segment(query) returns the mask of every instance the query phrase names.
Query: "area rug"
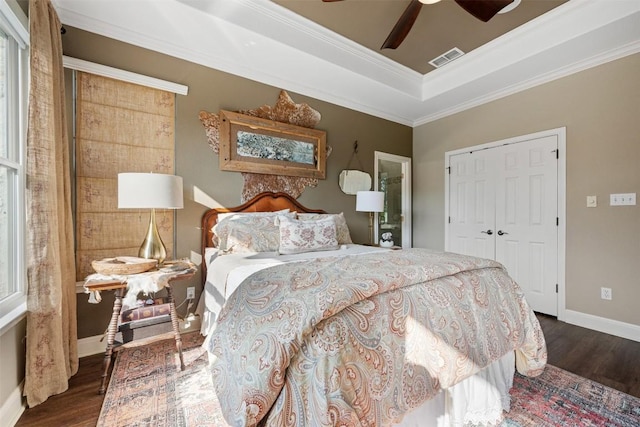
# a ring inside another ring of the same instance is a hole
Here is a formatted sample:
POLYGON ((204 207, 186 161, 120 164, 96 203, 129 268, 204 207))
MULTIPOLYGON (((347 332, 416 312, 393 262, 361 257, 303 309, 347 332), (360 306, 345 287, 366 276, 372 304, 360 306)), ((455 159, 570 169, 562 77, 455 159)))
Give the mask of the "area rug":
POLYGON ((571 373, 551 365, 547 365, 543 374, 535 378, 526 377, 516 374, 511 392, 511 409, 501 426, 515 427, 526 426, 570 426, 574 427, 609 426, 640 427, 640 399, 571 373))
MULTIPOLYGON (((101 427, 148 426, 168 427, 181 426, 225 426, 207 369, 207 353, 201 346, 203 338, 199 333, 183 334, 183 352, 186 369, 181 372, 174 339, 159 341, 143 346, 123 349, 118 354, 97 425, 101 427)), ((529 378, 516 374, 511 392, 511 410, 500 425, 504 427, 606 426, 635 427, 640 426, 640 399, 581 377, 548 364, 543 374, 536 378, 529 378)))
POLYGON ((204 338, 197 332, 182 335, 185 370, 181 371, 174 339, 158 341, 142 346, 124 348, 118 352, 97 425, 101 427, 140 427, 225 426, 207 369, 207 353, 201 346, 204 338))

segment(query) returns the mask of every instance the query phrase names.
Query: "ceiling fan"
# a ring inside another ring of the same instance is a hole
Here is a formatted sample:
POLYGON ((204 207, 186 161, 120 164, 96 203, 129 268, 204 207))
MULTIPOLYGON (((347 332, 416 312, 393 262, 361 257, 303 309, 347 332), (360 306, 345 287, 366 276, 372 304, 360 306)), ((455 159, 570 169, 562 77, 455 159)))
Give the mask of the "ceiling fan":
MULTIPOLYGON (((417 18, 423 5, 436 3, 441 0, 412 0, 400 17, 381 47, 381 49, 396 49, 402 42, 408 34, 417 18)), ((503 11, 505 12, 514 8, 519 4, 521 0, 455 0, 455 2, 472 15, 483 22, 487 22, 499 12, 503 11)), ((321 0, 324 2, 342 1, 340 0, 321 0)))

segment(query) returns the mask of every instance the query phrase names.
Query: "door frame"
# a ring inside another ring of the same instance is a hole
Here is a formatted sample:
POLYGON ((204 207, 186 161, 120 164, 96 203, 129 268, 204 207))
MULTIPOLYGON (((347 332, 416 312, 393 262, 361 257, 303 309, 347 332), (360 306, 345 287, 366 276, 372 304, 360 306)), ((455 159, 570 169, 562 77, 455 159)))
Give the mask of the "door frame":
MULTIPOLYGON (((378 192, 379 186, 379 161, 383 160, 401 163, 403 176, 402 183, 402 210, 403 214, 402 229, 403 242, 395 242, 401 246, 409 248, 412 247, 412 202, 411 183, 412 179, 411 170, 411 164, 412 158, 378 151, 374 151, 374 190, 378 192), (407 245, 403 244, 407 241, 407 245)), ((379 225, 378 213, 375 214, 374 235, 374 241, 378 243, 379 237, 378 223, 379 225)))
POLYGON ((557 318, 563 322, 566 318, 566 288, 565 284, 566 258, 566 127, 552 129, 505 139, 445 152, 445 194, 445 214, 444 218, 445 236, 445 251, 450 247, 449 225, 448 220, 450 215, 449 204, 449 184, 450 158, 455 155, 481 150, 494 148, 500 146, 525 142, 529 140, 552 136, 556 137, 558 143, 557 200, 559 222, 558 227, 558 287, 557 300, 558 311, 557 318))

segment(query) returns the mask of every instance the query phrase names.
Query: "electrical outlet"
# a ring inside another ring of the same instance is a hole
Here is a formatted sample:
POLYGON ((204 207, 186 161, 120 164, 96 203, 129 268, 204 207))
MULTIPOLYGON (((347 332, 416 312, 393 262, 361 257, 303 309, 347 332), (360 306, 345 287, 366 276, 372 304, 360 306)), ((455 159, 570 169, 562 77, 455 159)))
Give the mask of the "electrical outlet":
POLYGON ((192 300, 196 299, 195 298, 195 287, 187 287, 186 298, 192 300))
POLYGON ((601 287, 601 299, 608 300, 612 300, 612 292, 611 288, 609 288, 601 287))

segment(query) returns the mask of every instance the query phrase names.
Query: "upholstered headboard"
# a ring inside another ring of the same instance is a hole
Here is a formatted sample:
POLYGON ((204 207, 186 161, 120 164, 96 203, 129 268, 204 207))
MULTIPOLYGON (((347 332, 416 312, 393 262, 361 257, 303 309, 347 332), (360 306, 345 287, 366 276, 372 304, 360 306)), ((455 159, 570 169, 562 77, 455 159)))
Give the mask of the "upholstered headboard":
MULTIPOLYGON (((205 212, 202 218, 202 235, 201 252, 204 257, 206 247, 215 247, 212 228, 217 222, 218 214, 232 212, 270 212, 285 209, 289 209, 293 211, 308 213, 327 213, 323 210, 306 208, 289 195, 282 192, 275 193, 271 192, 264 192, 257 195, 247 202, 237 207, 225 208, 217 208, 211 209, 205 212)), ((206 281, 206 262, 202 263, 202 272, 203 282, 206 281)))

